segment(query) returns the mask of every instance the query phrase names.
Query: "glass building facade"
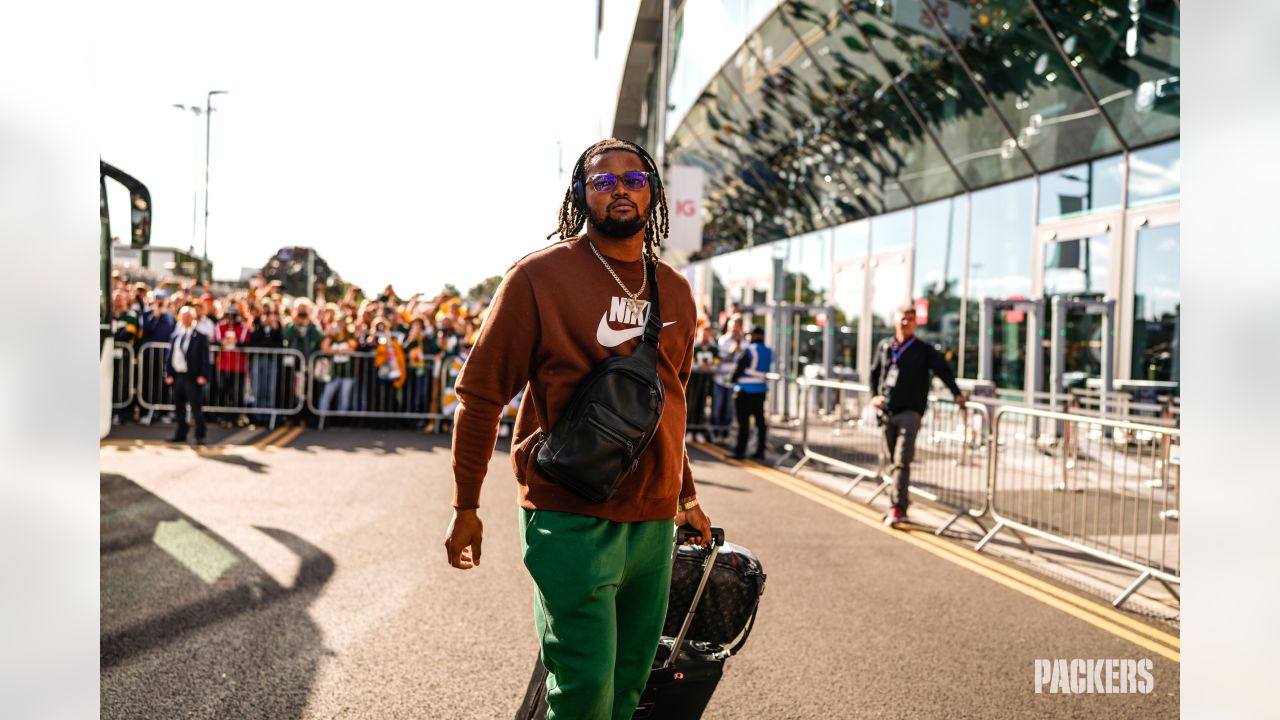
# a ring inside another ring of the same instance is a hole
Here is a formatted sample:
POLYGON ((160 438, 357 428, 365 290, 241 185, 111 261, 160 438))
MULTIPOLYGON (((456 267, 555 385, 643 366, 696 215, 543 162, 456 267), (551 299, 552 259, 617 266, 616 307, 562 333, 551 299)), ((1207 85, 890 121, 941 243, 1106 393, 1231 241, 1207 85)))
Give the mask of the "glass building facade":
MULTIPOLYGON (((892 310, 913 299, 922 320, 918 334, 939 348, 962 377, 978 377, 982 300, 1043 300, 1047 318, 1052 298, 1112 301, 1117 322, 1112 337, 1103 338, 1100 318, 1075 309, 1066 320, 1066 372, 1094 378, 1109 351, 1119 380, 1177 382, 1179 303, 1179 4, 1169 0, 806 0, 759 2, 709 1, 674 3, 666 155, 668 165, 699 165, 706 173, 703 247, 688 264, 698 302, 714 322, 727 310, 783 302, 831 309, 795 311, 786 340, 791 372, 821 360, 820 333, 834 332, 835 366, 865 378, 873 344, 891 332, 892 310)), ((991 380, 1004 389, 1034 386, 1028 353, 1047 352, 1046 332, 1017 309, 999 312, 991 328, 991 380)), ((658 137, 635 138, 654 146, 658 137)))

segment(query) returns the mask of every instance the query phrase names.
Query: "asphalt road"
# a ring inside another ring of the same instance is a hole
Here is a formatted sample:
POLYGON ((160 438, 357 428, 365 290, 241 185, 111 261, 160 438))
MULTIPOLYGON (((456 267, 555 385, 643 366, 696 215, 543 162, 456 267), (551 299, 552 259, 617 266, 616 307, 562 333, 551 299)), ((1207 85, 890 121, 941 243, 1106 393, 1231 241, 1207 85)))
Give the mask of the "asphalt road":
MULTIPOLYGON (((102 718, 510 718, 525 688, 537 649, 532 620, 532 586, 519 557, 515 489, 505 451, 495 453, 481 501, 486 539, 481 567, 463 572, 448 567, 441 539, 450 515, 451 478, 447 437, 402 431, 312 430, 225 436, 199 452, 150 439, 133 443, 112 440, 102 447, 102 718)), ((1178 714, 1179 663, 1102 625, 1064 611, 1073 605, 1024 592, 901 533, 890 532, 768 476, 694 450, 691 455, 703 505, 732 541, 755 550, 769 575, 759 619, 747 647, 730 661, 705 718, 881 718, 1174 717, 1178 714), (1036 694, 1033 662, 1042 658, 1150 658, 1155 689, 1149 694, 1036 694)), ((164 430, 152 427, 139 434, 160 438, 164 430)))

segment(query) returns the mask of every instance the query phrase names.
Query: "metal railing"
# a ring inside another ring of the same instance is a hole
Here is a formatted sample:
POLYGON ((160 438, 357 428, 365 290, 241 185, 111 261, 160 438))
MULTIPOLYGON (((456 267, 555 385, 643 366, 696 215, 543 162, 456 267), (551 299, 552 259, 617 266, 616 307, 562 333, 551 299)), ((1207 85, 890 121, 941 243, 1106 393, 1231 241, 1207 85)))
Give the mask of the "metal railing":
MULTIPOLYGON (((885 434, 872 401, 873 394, 866 384, 803 378, 796 381, 802 390, 800 400, 801 437, 799 444, 800 461, 789 470, 794 474, 809 462, 818 462, 856 475, 843 494, 847 495, 862 482, 869 479, 879 482, 877 489, 865 501, 869 504, 894 485, 885 434)), ((941 535, 961 517, 968 517, 985 532, 987 528, 978 520, 988 512, 987 430, 990 416, 985 406, 970 402, 963 411, 951 400, 932 399, 930 410, 924 415, 917 439, 909 493, 951 510, 954 514, 935 533, 941 535)))
POLYGON ((384 353, 380 364, 377 352, 367 351, 314 352, 310 358, 310 383, 307 394, 309 409, 320 418, 320 428, 331 417, 396 418, 430 420, 449 419, 453 413, 441 411, 445 393, 449 388, 442 382, 448 375, 440 370, 446 364, 427 361, 420 365, 399 366, 400 358, 384 353))
MULTIPOLYGON (((1176 598, 1179 583, 1179 509, 1180 432, 1176 428, 1059 412, 1033 406, 967 402, 964 412, 952 400, 933 397, 922 421, 912 467, 910 494, 954 512, 935 533, 940 535, 959 519, 966 516, 984 531, 975 549, 981 551, 999 532, 1008 530, 1029 550, 1024 533, 1139 573, 1139 577, 1112 602, 1119 607, 1147 581, 1155 577, 1176 598)), ((799 378, 799 436, 790 450, 800 459, 789 471, 794 474, 811 461, 854 474, 845 495, 868 479, 880 484, 865 501, 868 505, 893 485, 884 431, 877 419, 869 386, 855 383, 799 378)))
POLYGON ((136 386, 135 359, 134 348, 128 344, 115 344, 112 350, 113 357, 112 380, 112 409, 123 409, 129 406, 135 398, 137 390, 136 386))
MULTIPOLYGON (((306 394, 305 389, 306 364, 302 353, 293 349, 246 347, 225 350, 215 346, 210 349, 210 377, 204 388, 204 412, 242 413, 267 418, 273 426, 278 416, 297 415, 303 408, 306 394)), ((174 410, 172 386, 164 384, 164 372, 171 346, 169 342, 151 342, 142 346, 137 364, 139 404, 150 410, 174 410)))
POLYGON ((1112 603, 1118 607, 1149 579, 1158 579, 1175 598, 1178 594, 1171 585, 1180 584, 1179 481, 1180 430, 1172 428, 1026 408, 1003 408, 996 411, 992 429, 990 475, 991 517, 997 523, 975 547, 979 552, 1004 528, 1030 534, 1071 549, 1138 572, 1140 576, 1112 603), (1036 429, 1048 425, 1057 426, 1051 442, 1045 442, 1045 434, 1036 429))

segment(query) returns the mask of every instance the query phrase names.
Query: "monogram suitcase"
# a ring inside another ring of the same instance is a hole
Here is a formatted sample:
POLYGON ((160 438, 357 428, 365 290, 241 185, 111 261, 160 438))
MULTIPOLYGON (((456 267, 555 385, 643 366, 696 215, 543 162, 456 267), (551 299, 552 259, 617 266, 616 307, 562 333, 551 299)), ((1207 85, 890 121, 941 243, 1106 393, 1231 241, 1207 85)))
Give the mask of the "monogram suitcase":
MULTIPOLYGON (((735 573, 745 567, 749 577, 759 576, 758 591, 752 599, 745 627, 732 647, 708 640, 695 639, 690 633, 699 614, 720 615, 721 619, 709 624, 718 633, 736 623, 737 610, 710 612, 710 603, 701 604, 715 574, 723 575, 726 564, 717 560, 722 548, 731 547, 725 543, 723 528, 713 528, 713 540, 709 550, 683 544, 684 540, 697 534, 686 528, 680 528, 673 560, 676 568, 698 555, 702 556, 700 573, 673 572, 673 585, 668 610, 668 628, 674 618, 680 618, 673 637, 661 637, 651 672, 632 720, 699 720, 706 708, 722 676, 725 660, 740 651, 750 634, 758 607, 759 593, 763 591, 764 574, 759 571, 759 562, 751 555, 754 565, 730 556, 728 565, 735 573), (681 650, 672 657, 674 647, 681 650)), ((545 687, 547 672, 539 657, 515 720, 545 720, 547 712, 545 687)), ((721 592, 724 598, 736 594, 721 592)))

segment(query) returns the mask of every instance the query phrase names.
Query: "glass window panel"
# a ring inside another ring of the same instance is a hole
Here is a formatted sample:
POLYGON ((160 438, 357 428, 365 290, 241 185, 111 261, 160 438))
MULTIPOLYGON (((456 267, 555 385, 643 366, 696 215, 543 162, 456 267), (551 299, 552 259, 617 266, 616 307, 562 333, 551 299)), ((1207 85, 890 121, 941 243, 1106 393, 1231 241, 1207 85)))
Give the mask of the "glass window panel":
POLYGON ((908 209, 871 218, 871 249, 873 253, 889 250, 910 247, 912 243, 913 221, 913 210, 908 209))
MULTIPOLYGON (((748 250, 744 270, 747 276, 759 279, 771 279, 773 275, 773 258, 777 242, 772 242, 764 245, 758 245, 748 250)), ((785 252, 785 247, 781 249, 785 252)))
POLYGON ((835 262, 867 256, 868 250, 869 221, 864 220, 839 226, 834 229, 833 249, 835 262))
POLYGON ((1140 150, 1130 153, 1129 182, 1129 203, 1131 207, 1154 203, 1176 200, 1180 194, 1180 140, 1140 150))
POLYGON ((915 252, 913 266, 913 297, 925 306, 926 316, 917 328, 917 335, 937 348, 952 367, 953 372, 959 373, 959 352, 966 210, 967 199, 963 195, 917 207, 916 214, 915 252))
POLYGON ((1180 226, 1167 226, 1141 229, 1137 232, 1133 333, 1132 378, 1146 380, 1179 381, 1180 309, 1180 226))
POLYGON ((718 71, 725 58, 729 57, 745 38, 747 32, 741 25, 741 10, 730 3, 710 2, 685 3, 674 22, 671 40, 673 49, 672 72, 668 88, 670 108, 667 119, 668 132, 675 127, 697 99, 708 82, 718 71))
POLYGON ((1132 147, 1179 135, 1180 106, 1180 11, 1176 0, 1039 0, 1043 9, 1068 58, 1076 65, 1126 142, 1132 147))
MULTIPOLYGON (((832 10, 826 25, 829 30, 815 39, 810 48, 815 67, 821 72, 832 100, 821 106, 826 114, 823 124, 844 150, 849 162, 846 168, 872 200, 889 210, 910 205, 908 195, 917 202, 960 192, 963 187, 936 146, 914 119, 893 88, 887 73, 866 44, 850 16, 837 10, 832 10)), ((812 20, 797 20, 797 30, 807 37, 812 35, 817 26, 812 20)))
POLYGON ((838 266, 834 281, 833 294, 833 303, 835 307, 835 364, 841 367, 847 372, 857 372, 857 362, 859 329, 864 299, 865 268, 854 264, 847 264, 838 266))
MULTIPOLYGON (((974 330, 966 332, 963 366, 968 377, 977 377, 981 302, 983 298, 1020 299, 1028 298, 1031 288, 1032 231, 1032 202, 1033 180, 1028 179, 973 193, 971 197, 971 218, 966 316, 966 326, 974 330)), ((1009 318, 1017 319, 1020 328, 1009 328, 1005 354, 997 353, 997 357, 1005 357, 1004 365, 1021 367, 1025 360, 1025 345, 1014 342, 1018 337, 1025 339, 1025 318, 1010 313, 1009 318)), ((999 376, 1022 387, 1020 371, 1011 370, 999 376)))
POLYGON ((971 187, 982 187, 1032 173, 1031 168, 960 64, 942 42, 937 30, 924 31, 918 28, 919 18, 906 11, 910 3, 894 3, 883 0, 855 0, 856 19, 916 110, 935 135, 952 162, 971 187))
POLYGON ((1040 223, 1098 212, 1105 212, 1120 209, 1122 201, 1123 171, 1123 156, 1115 156, 1051 172, 1040 176, 1039 219, 1040 223))
POLYGON ((1062 239, 1046 243, 1044 250, 1044 290, 1046 296, 1063 295, 1075 297, 1088 296, 1103 297, 1108 290, 1111 264, 1109 235, 1099 235, 1087 237, 1062 239))
POLYGON ((786 12, 780 17, 792 34, 799 37, 805 52, 786 67, 786 77, 795 85, 812 123, 809 144, 820 156, 821 167, 817 176, 823 183, 814 182, 824 201, 823 213, 832 225, 862 216, 881 213, 886 209, 884 168, 870 144, 849 131, 850 122, 841 123, 842 107, 840 84, 823 58, 830 50, 824 43, 830 29, 840 25, 842 14, 836 0, 819 0, 814 3, 791 3, 784 6, 786 12))
POLYGON ((831 231, 820 231, 793 239, 787 266, 788 276, 788 287, 787 300, 809 305, 824 304, 827 300, 830 267, 829 252, 831 237, 831 231))
MULTIPOLYGON (((728 261, 727 256, 718 256, 711 259, 708 264, 710 276, 708 279, 710 296, 710 308, 711 318, 718 324, 723 324, 722 317, 728 307, 726 295, 726 282, 728 274, 728 261)), ((720 329, 717 334, 724 331, 720 329)))
POLYGON ((1031 6, 1025 3, 1011 3, 1006 0, 969 0, 968 5, 953 1, 939 5, 939 10, 951 9, 946 18, 940 17, 959 51, 998 110, 1015 133, 1018 144, 1025 150, 1036 167, 1043 170, 1122 150, 1122 146, 1077 81, 1031 6))

